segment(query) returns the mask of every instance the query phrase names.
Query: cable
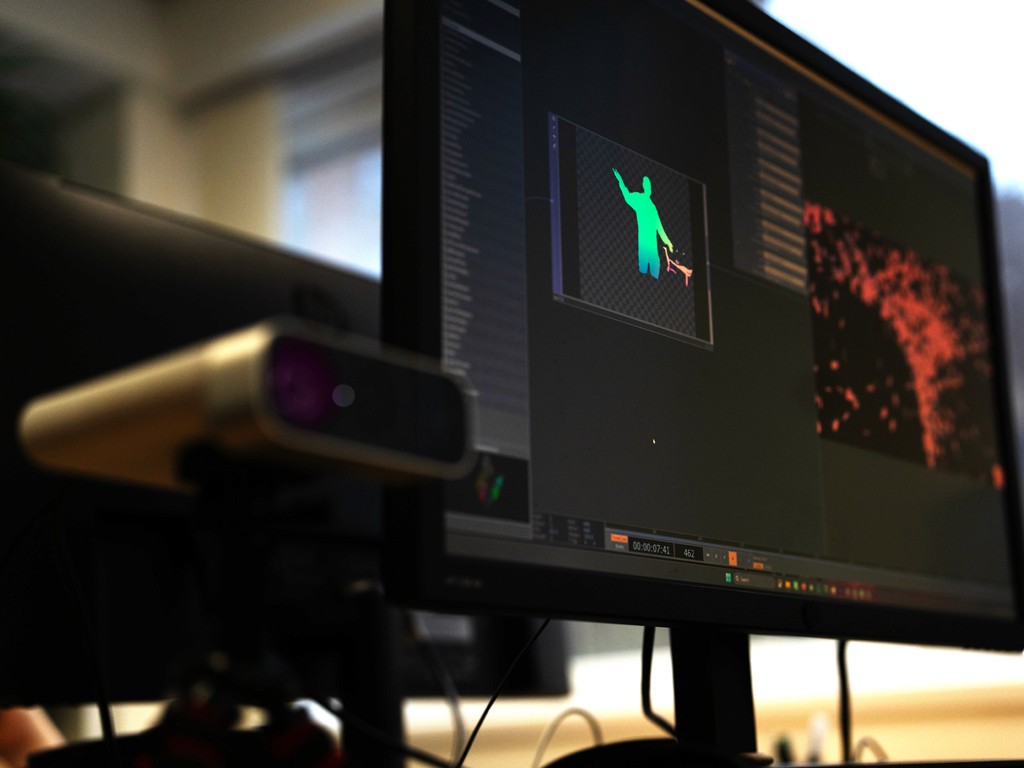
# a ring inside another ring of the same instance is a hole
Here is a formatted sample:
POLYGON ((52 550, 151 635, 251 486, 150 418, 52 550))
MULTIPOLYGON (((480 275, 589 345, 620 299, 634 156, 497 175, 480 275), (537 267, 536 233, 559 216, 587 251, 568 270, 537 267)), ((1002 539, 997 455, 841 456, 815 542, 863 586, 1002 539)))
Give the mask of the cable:
POLYGON ((852 743, 851 706, 846 654, 847 646, 847 639, 838 639, 837 644, 837 661, 839 681, 839 714, 842 756, 844 764, 851 762, 852 756, 851 741, 852 743))
POLYGON ((674 738, 676 737, 675 729, 663 718, 654 712, 651 701, 651 689, 652 666, 655 626, 645 626, 643 634, 641 683, 642 708, 646 718, 674 738))
POLYGON ((120 764, 119 752, 116 733, 113 722, 106 666, 99 644, 96 626, 90 610, 88 601, 77 574, 66 535, 61 525, 59 505, 55 505, 50 511, 51 531, 53 542, 62 565, 67 585, 79 614, 86 650, 93 662, 94 680, 97 698, 96 703, 100 719, 103 742, 106 746, 110 766, 117 768, 120 764))
POLYGON ((453 723, 453 737, 451 763, 455 763, 466 743, 466 733, 457 690, 453 679, 439 652, 428 636, 422 633, 411 611, 403 611, 402 615, 408 632, 430 671, 433 675, 448 703, 453 723))
POLYGON ((0 557, 0 579, 3 578, 7 570, 15 560, 15 555, 22 549, 22 545, 27 537, 32 533, 42 520, 46 518, 46 512, 48 511, 45 507, 35 511, 27 522, 15 533, 5 551, 0 557))
POLYGON ((872 751, 879 762, 887 762, 889 758, 887 754, 877 740, 869 736, 865 736, 859 740, 854 751, 854 762, 860 762, 864 749, 868 749, 872 751))
POLYGON ((397 752, 411 758, 439 768, 451 768, 450 762, 405 743, 356 716, 347 713, 343 706, 338 706, 332 701, 321 699, 316 699, 317 703, 329 711, 334 713, 344 725, 360 731, 391 751, 397 752))
POLYGON ((67 491, 68 481, 60 481, 57 491, 49 502, 32 513, 30 518, 14 536, 0 558, 0 581, 4 577, 26 539, 47 519, 50 523, 51 541, 59 560, 70 593, 84 630, 83 634, 87 653, 92 658, 97 698, 97 705, 103 740, 106 745, 111 766, 119 766, 119 760, 116 733, 113 722, 106 669, 97 639, 96 628, 84 593, 76 572, 68 543, 60 524, 61 500, 67 491))
POLYGON ((543 757, 561 723, 571 716, 576 715, 582 717, 589 725, 596 745, 603 744, 603 735, 600 724, 594 715, 582 708, 572 707, 561 712, 546 728, 539 739, 531 768, 540 768, 543 757))
MULTIPOLYGON (((699 764, 724 768, 753 768, 771 763, 770 757, 764 763, 764 757, 755 753, 745 754, 736 754, 725 751, 717 747, 690 743, 678 743, 679 757, 687 764, 699 764)), ((655 713, 651 705, 650 692, 655 626, 645 626, 643 636, 642 668, 641 673, 642 699, 644 714, 650 721, 662 729, 673 739, 678 739, 675 729, 663 718, 655 713)))
POLYGON ((493 705, 499 696, 504 685, 521 659, 532 647, 540 636, 550 623, 550 619, 545 619, 533 636, 520 651, 510 664, 483 711, 474 728, 458 761, 454 764, 454 768, 464 768, 465 761, 481 728, 484 721, 493 705))

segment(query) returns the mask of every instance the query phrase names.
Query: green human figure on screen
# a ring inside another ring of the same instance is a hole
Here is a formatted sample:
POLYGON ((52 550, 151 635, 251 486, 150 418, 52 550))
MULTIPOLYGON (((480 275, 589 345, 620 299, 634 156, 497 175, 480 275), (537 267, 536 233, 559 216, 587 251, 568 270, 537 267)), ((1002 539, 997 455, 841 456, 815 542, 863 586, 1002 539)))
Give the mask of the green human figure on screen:
POLYGON ((638 259, 638 268, 641 274, 649 274, 657 280, 660 275, 660 258, 658 250, 659 237, 671 253, 675 251, 664 229, 656 206, 651 199, 651 182, 648 176, 643 176, 641 192, 632 192, 626 186, 619 171, 613 168, 613 173, 618 181, 619 187, 625 201, 635 212, 637 221, 638 259))

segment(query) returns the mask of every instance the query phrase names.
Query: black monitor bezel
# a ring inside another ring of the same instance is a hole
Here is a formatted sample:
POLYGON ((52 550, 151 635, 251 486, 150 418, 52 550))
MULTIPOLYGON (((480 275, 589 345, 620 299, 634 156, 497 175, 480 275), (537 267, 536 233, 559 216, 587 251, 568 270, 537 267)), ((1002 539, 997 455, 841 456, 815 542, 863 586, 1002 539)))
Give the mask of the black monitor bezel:
MULTIPOLYGON (((449 556, 444 551, 441 485, 387 493, 385 565, 386 584, 392 599, 432 609, 539 615, 634 624, 708 623, 757 634, 785 634, 1012 650, 1024 649, 1024 604, 1022 600, 1020 499, 1015 445, 1009 420, 1003 420, 1000 447, 1006 459, 1007 533, 1015 598, 1015 620, 990 619, 676 583, 449 556)), ((385 4, 385 69, 383 199, 382 335, 385 341, 436 356, 440 354, 440 158, 439 75, 427 65, 438 61, 439 1, 385 4)), ((698 5, 812 72, 829 81, 886 118, 914 132, 976 173, 978 216, 981 221, 994 357, 999 414, 1012 414, 1008 377, 1007 343, 996 255, 990 170, 985 157, 915 113, 749 4, 717 0, 704 0, 698 5)))

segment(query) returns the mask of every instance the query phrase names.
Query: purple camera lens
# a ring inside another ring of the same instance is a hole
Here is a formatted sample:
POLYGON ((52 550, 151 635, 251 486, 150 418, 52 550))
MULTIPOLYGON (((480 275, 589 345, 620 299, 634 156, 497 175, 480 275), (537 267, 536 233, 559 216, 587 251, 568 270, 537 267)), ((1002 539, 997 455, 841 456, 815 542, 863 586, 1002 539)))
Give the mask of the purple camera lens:
POLYGON ((312 345, 291 339, 277 341, 271 351, 270 362, 270 391, 273 404, 279 414, 284 420, 301 427, 320 427, 326 423, 333 409, 332 393, 335 387, 330 366, 322 352, 312 345))

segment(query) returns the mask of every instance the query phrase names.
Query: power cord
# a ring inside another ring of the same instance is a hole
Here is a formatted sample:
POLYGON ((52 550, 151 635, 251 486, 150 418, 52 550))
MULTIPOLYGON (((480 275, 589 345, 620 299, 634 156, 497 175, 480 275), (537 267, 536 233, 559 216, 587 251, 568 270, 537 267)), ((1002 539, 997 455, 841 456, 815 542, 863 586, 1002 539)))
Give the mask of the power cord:
POLYGON ((466 768, 465 760, 490 710, 500 695, 503 687, 522 658, 533 646, 551 621, 549 619, 544 621, 531 638, 512 661, 492 695, 457 760, 450 762, 412 746, 384 732, 356 716, 347 713, 343 705, 333 700, 317 699, 317 703, 327 710, 335 714, 346 727, 354 728, 378 742, 381 746, 432 766, 440 768, 466 768))
POLYGON ((458 695, 454 680, 437 649, 423 630, 411 611, 403 611, 403 618, 407 631, 429 670, 440 687, 450 709, 453 725, 453 736, 451 762, 455 763, 465 746, 466 740, 466 732, 458 695))
POLYGON ((589 726, 594 739, 595 746, 603 743, 603 734, 599 722, 595 716, 587 710, 576 707, 571 707, 560 713, 546 728, 539 739, 531 768, 540 768, 544 755, 560 725, 571 716, 578 716, 584 719, 589 726))
POLYGON ((852 740, 851 707, 851 701, 847 663, 847 639, 838 639, 837 644, 837 663, 839 682, 839 718, 842 758, 844 763, 849 763, 853 759, 851 744, 852 740))
POLYGON ((872 751, 879 762, 887 762, 889 758, 887 754, 876 739, 867 735, 859 740, 854 751, 853 758, 855 762, 861 762, 862 754, 865 749, 872 751))
POLYGON ((379 729, 362 719, 346 712, 343 706, 334 700, 316 699, 317 703, 325 709, 335 714, 345 727, 356 729, 374 740, 387 749, 438 768, 451 768, 451 762, 419 749, 404 742, 379 729))
POLYGON ((91 657, 97 698, 96 703, 100 720, 103 741, 105 745, 110 767, 118 768, 120 761, 117 737, 113 721, 106 666, 98 639, 97 628, 92 616, 88 601, 77 573, 61 518, 59 504, 55 504, 50 510, 51 533, 54 546, 60 561, 68 589, 74 605, 78 612, 87 653, 91 657))
POLYGON ((550 619, 545 619, 532 637, 518 653, 509 666, 484 709, 474 728, 458 761, 454 764, 453 768, 464 768, 465 761, 482 726, 490 710, 502 691, 503 687, 522 658, 533 646, 550 623, 550 619))
POLYGON ((862 761, 862 757, 865 750, 870 750, 879 762, 888 762, 888 755, 877 740, 870 736, 862 737, 852 748, 851 699, 846 653, 847 649, 847 640, 839 639, 837 645, 837 655, 840 690, 839 712, 842 754, 844 763, 857 763, 862 761))
POLYGON ((8 545, 0 557, 0 581, 2 581, 8 569, 15 560, 15 556, 21 549, 27 538, 34 532, 41 522, 48 518, 48 514, 52 514, 51 505, 54 509, 59 504, 59 496, 48 505, 34 511, 27 522, 18 530, 10 540, 8 545))
POLYGON ((644 626, 643 634, 641 680, 641 689, 642 707, 645 717, 672 737, 676 737, 675 729, 669 722, 653 711, 651 700, 651 683, 655 632, 656 628, 652 626, 644 626))

